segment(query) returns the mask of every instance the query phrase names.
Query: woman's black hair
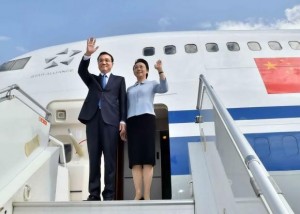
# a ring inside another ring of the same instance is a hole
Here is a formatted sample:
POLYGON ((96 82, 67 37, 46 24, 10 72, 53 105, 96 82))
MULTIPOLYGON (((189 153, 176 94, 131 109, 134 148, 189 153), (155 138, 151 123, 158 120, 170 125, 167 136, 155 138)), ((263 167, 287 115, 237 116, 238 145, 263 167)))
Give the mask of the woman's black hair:
MULTIPOLYGON (((146 67, 146 68, 149 73, 149 66, 147 61, 141 58, 140 58, 136 60, 133 67, 134 70, 134 66, 138 63, 143 63, 146 67)), ((148 76, 148 72, 146 75, 146 79, 148 76)))

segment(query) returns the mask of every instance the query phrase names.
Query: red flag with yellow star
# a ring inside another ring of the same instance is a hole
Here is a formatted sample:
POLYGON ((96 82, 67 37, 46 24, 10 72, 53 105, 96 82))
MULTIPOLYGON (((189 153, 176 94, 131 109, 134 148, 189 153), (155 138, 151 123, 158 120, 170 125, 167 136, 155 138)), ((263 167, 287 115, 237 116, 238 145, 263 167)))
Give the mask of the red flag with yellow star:
POLYGON ((290 57, 286 58, 256 58, 254 59, 259 71, 265 85, 266 89, 269 94, 288 93, 300 93, 300 57, 290 57))

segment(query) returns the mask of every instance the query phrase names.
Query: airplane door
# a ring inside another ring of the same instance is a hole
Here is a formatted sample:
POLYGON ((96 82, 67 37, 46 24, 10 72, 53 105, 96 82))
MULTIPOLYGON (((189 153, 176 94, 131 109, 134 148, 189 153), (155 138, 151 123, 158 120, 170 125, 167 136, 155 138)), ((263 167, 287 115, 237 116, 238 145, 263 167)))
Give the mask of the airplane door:
MULTIPOLYGON (((168 121, 167 114, 168 116, 167 106, 160 104, 155 104, 156 122, 156 134, 155 138, 156 140, 155 144, 156 150, 155 157, 156 155, 156 164, 154 167, 153 178, 151 188, 151 199, 157 200, 160 199, 171 199, 171 188, 170 159, 170 155, 168 131, 168 121)), ((129 170, 128 153, 128 146, 125 142, 123 153, 124 160, 123 179, 123 200, 131 200, 134 198, 135 194, 132 175, 130 168, 129 170)))

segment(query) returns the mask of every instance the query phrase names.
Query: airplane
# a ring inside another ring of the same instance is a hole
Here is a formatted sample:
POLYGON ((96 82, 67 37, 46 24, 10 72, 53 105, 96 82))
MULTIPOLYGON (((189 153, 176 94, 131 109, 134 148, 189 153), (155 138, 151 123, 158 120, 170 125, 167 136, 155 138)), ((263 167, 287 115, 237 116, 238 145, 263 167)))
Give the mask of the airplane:
MULTIPOLYGON (((96 61, 97 56, 102 50, 112 54, 115 60, 112 72, 125 77, 127 88, 136 82, 132 69, 134 61, 139 58, 145 58, 150 66, 149 79, 159 79, 152 65, 161 58, 169 86, 169 92, 155 95, 155 110, 157 121, 156 144, 157 163, 154 170, 151 201, 172 202, 176 204, 187 203, 190 208, 177 208, 184 213, 254 213, 281 213, 275 210, 285 210, 282 213, 300 213, 300 206, 297 200, 300 184, 299 124, 300 120, 300 49, 299 30, 270 30, 266 31, 191 31, 136 34, 97 38, 98 50, 92 57, 89 69, 90 73, 99 74, 96 61), (241 153, 235 144, 229 144, 234 138, 230 126, 225 122, 230 120, 235 132, 246 140, 247 151, 254 151, 245 162, 241 157, 241 153), (259 171, 263 175, 256 179, 255 171, 245 170, 251 164, 259 163, 259 171), (264 192, 270 182, 276 193, 264 192), (267 177, 266 184, 261 186, 256 182, 267 177), (280 203, 272 203, 273 198, 279 198, 280 203), (221 114, 223 110, 228 113, 228 117, 221 114), (218 106, 224 107, 222 111, 218 110, 218 106)), ((78 66, 86 47, 86 40, 48 47, 26 53, 0 65, 0 120, 1 140, 0 213, 20 213, 27 208, 23 203, 38 202, 80 202, 87 198, 88 160, 86 145, 85 126, 79 122, 77 118, 88 90, 77 73, 78 66)), ((131 173, 128 167, 127 144, 120 141, 118 149, 117 194, 115 203, 124 203, 130 207, 133 196, 133 186, 131 173)))

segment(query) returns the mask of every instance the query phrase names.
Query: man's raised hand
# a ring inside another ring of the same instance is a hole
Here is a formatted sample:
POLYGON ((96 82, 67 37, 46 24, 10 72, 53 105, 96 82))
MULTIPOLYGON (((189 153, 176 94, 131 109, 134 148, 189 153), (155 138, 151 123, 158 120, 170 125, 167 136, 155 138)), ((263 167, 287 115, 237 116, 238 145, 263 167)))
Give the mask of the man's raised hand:
POLYGON ((85 55, 87 56, 91 56, 94 52, 96 52, 99 47, 100 46, 95 46, 96 40, 96 39, 92 37, 88 39, 87 42, 87 46, 85 55))

